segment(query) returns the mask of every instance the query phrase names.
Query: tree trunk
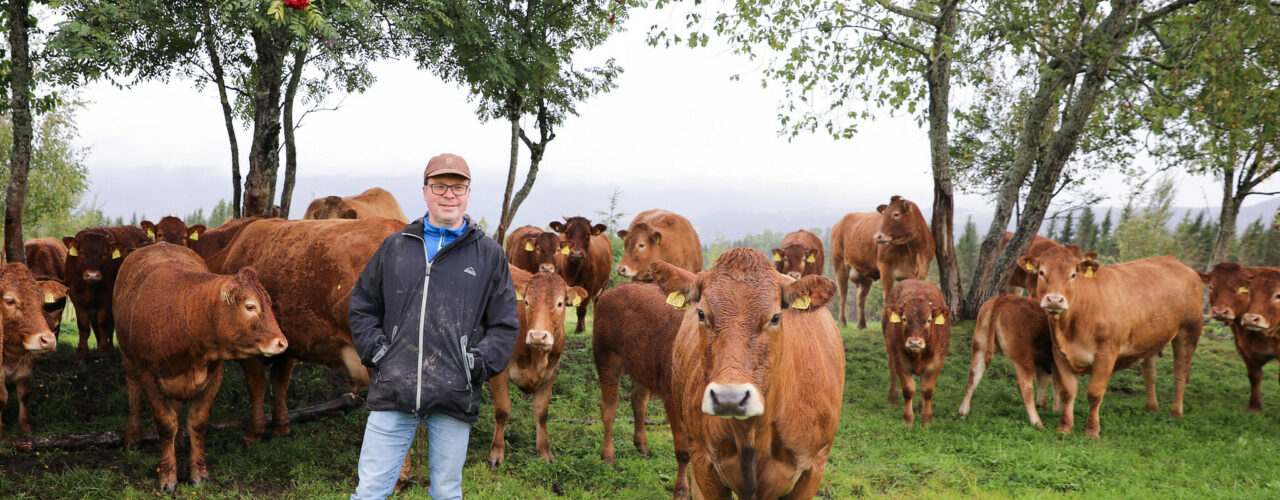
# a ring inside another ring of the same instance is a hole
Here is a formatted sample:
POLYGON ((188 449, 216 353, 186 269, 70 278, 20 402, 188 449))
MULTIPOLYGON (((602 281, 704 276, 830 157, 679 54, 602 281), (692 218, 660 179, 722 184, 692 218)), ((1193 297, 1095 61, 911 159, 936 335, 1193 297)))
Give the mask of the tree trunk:
POLYGON ((280 218, 287 219, 290 211, 292 192, 295 184, 296 162, 295 125, 293 115, 293 108, 305 63, 309 47, 302 45, 295 53, 294 63, 284 98, 283 121, 286 159, 285 178, 280 198, 280 218))
POLYGON ((1223 182, 1223 192, 1218 229, 1214 246, 1205 272, 1209 271, 1214 264, 1227 260, 1230 246, 1234 237, 1236 224, 1240 206, 1243 201, 1243 196, 1233 192, 1235 181, 1233 167, 1229 167, 1224 171, 1223 182))
POLYGON ((498 227, 493 237, 500 245, 504 243, 504 236, 509 227, 511 219, 511 203, 518 163, 519 140, 520 128, 518 116, 514 116, 510 118, 511 128, 511 139, 509 169, 498 227))
POLYGON ((235 129, 233 112, 229 101, 222 63, 214 42, 215 35, 212 24, 211 4, 206 4, 206 14, 204 30, 204 44, 209 56, 216 86, 218 90, 221 106, 230 146, 233 192, 232 209, 234 218, 240 218, 242 214, 241 199, 241 180, 238 145, 235 129))
POLYGON ((8 12, 9 29, 8 40, 11 51, 10 93, 13 128, 13 145, 10 169, 10 179, 6 191, 6 201, 4 221, 4 239, 5 255, 8 262, 25 263, 23 221, 33 136, 33 122, 30 103, 32 87, 32 68, 28 43, 28 32, 29 0, 10 0, 8 12))
POLYGON ((254 127, 252 143, 249 158, 250 167, 245 184, 243 216, 269 215, 274 194, 271 190, 279 163, 280 107, 284 57, 288 44, 288 36, 283 28, 273 26, 265 28, 253 28, 252 35, 255 45, 256 60, 253 64, 253 95, 251 101, 253 105, 254 127))
POLYGON ((929 136, 934 185, 934 199, 931 226, 935 247, 941 289, 950 311, 960 311, 962 295, 959 269, 955 254, 954 237, 953 191, 949 147, 949 96, 952 59, 948 45, 955 37, 958 0, 942 2, 932 52, 934 56, 927 69, 927 80, 929 91, 929 136))

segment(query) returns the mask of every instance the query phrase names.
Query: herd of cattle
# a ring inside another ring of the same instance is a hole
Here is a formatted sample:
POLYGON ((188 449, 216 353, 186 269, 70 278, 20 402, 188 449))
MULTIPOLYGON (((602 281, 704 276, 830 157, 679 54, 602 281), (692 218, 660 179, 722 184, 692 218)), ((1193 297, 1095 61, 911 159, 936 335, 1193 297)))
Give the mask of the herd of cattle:
MULTIPOLYGON (((690 476, 703 497, 810 498, 817 490, 838 428, 846 360, 837 322, 825 305, 839 294, 839 324, 846 324, 849 280, 858 287, 858 327, 866 326, 865 300, 873 281, 882 280, 885 298, 881 319, 890 371, 889 400, 903 396, 903 421, 912 424, 918 375, 922 424, 931 423, 933 391, 948 349, 951 314, 937 286, 925 280, 935 250, 929 228, 916 204, 897 196, 873 212, 848 214, 833 227, 829 255, 837 282, 822 277, 826 255, 821 239, 805 230, 788 234, 771 255, 742 247, 724 253, 704 272, 701 243, 688 219, 665 210, 645 211, 617 234, 626 249, 615 270, 634 281, 606 289, 614 265, 607 227, 578 216, 550 222, 548 231, 526 225, 508 235, 505 246, 518 299, 520 331, 508 369, 491 380, 496 425, 488 461, 495 468, 505 459, 504 427, 511 408, 508 383, 533 396, 538 454, 553 462, 545 424, 565 339, 565 306, 577 306, 577 332, 583 331, 587 307, 595 307, 592 350, 601 388, 602 459, 614 463, 613 433, 622 374, 633 378, 634 445, 646 454, 645 407, 650 394, 663 400, 678 459, 674 498, 688 497, 690 476)), ((130 410, 125 443, 138 445, 142 398, 148 399, 161 439, 160 481, 165 490, 177 487, 175 444, 180 406, 187 402, 191 482, 207 479, 203 442, 209 411, 222 379, 225 359, 241 362, 251 397, 251 416, 243 439, 256 441, 266 429, 263 409, 268 367, 274 392, 272 434, 290 433, 286 395, 294 362, 301 360, 346 369, 357 391, 369 384, 369 373, 357 356, 348 326, 348 296, 364 265, 386 237, 404 228, 405 215, 390 193, 376 187, 356 196, 317 198, 300 221, 256 216, 229 221, 214 230, 169 216, 154 224, 84 229, 72 237, 32 239, 26 243, 27 264, 9 263, 0 268, 4 335, 3 379, 16 382, 21 429, 32 432, 27 402, 34 359, 55 349, 61 312, 70 297, 79 330, 78 361, 89 357, 88 334, 96 335, 99 358, 109 359, 114 332, 125 368, 130 410)), ((1139 364, 1144 375, 1148 410, 1155 410, 1155 357, 1173 342, 1176 389, 1171 414, 1180 418, 1191 361, 1203 324, 1203 285, 1209 285, 1212 316, 1230 325, 1253 387, 1247 410, 1260 411, 1261 366, 1278 356, 1276 335, 1280 332, 1280 268, 1250 268, 1222 262, 1203 275, 1166 256, 1101 267, 1094 254, 1038 237, 1013 273, 1009 290, 1024 289, 1032 296, 1002 295, 982 306, 972 340, 972 366, 959 414, 967 416, 975 388, 996 351, 1012 359, 1030 423, 1042 426, 1036 407, 1046 405, 1048 381, 1054 382, 1054 410, 1062 408, 1059 431, 1071 432, 1078 374, 1089 374, 1087 435, 1099 435, 1099 406, 1112 372, 1139 364)), ((0 383, 0 408, 8 399, 0 383)))

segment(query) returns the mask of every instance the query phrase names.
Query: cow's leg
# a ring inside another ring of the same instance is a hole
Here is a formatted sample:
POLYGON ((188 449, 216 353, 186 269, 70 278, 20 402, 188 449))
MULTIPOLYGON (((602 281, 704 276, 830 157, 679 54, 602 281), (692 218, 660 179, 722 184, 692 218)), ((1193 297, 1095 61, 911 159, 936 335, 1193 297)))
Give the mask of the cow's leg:
POLYGON ((575 333, 580 334, 585 331, 585 321, 590 301, 583 301, 577 308, 577 324, 575 329, 575 333))
POLYGON ((536 452, 548 463, 556 462, 554 455, 550 450, 548 433, 546 427, 549 410, 550 397, 556 376, 554 372, 549 379, 543 381, 534 392, 532 400, 532 407, 536 424, 536 452))
POLYGON ((1174 367, 1175 389, 1174 401, 1171 410, 1171 417, 1182 418, 1185 392, 1191 369, 1191 361, 1195 351, 1202 332, 1202 322, 1197 318, 1183 325, 1182 329, 1174 340, 1174 367))
POLYGON ((684 426, 680 412, 674 407, 673 398, 663 398, 663 404, 671 430, 673 445, 677 461, 677 474, 673 488, 673 499, 685 500, 689 497, 688 475, 687 471, 690 460, 689 438, 684 426))
POLYGON ((815 463, 798 478, 791 491, 779 498, 787 500, 805 500, 814 498, 820 486, 823 475, 825 470, 826 460, 824 459, 815 463))
POLYGON ((693 499, 731 500, 732 491, 722 483, 716 470, 704 454, 694 451, 691 457, 690 467, 691 477, 694 486, 693 499))
POLYGON ((1039 366, 1035 366, 1036 387, 1038 388, 1036 403, 1037 408, 1047 408, 1048 402, 1048 397, 1051 390, 1051 372, 1039 366))
POLYGON ((177 483, 175 445, 178 428, 178 410, 182 402, 171 399, 161 393, 154 380, 145 380, 140 384, 146 393, 151 410, 157 425, 157 431, 161 445, 161 459, 157 470, 159 474, 162 491, 171 492, 176 490, 177 483))
POLYGON ((933 414, 932 402, 937 380, 942 368, 940 362, 938 367, 931 369, 922 374, 920 383, 922 400, 921 411, 922 424, 926 427, 931 426, 933 414))
POLYGON ((79 338, 77 348, 76 360, 82 362, 87 359, 88 351, 88 340, 91 330, 91 315, 86 309, 77 302, 73 301, 79 338))
POLYGON ((1063 393, 1061 389, 1064 385, 1060 370, 1055 366, 1051 366, 1049 371, 1051 380, 1053 387, 1052 393, 1053 401, 1052 410, 1056 412, 1060 412, 1063 404, 1063 393))
POLYGON ((190 400, 187 416, 187 428, 190 440, 190 481, 194 484, 199 484, 208 478, 204 447, 205 436, 211 407, 220 387, 225 370, 224 362, 217 362, 216 367, 210 370, 205 387, 190 400))
POLYGON ((975 330, 971 345, 972 355, 971 367, 964 395, 958 409, 958 414, 963 417, 969 415, 971 400, 976 387, 980 382, 990 362, 986 355, 988 338, 983 331, 975 330))
POLYGON ((840 327, 847 326, 848 291, 849 281, 849 267, 833 259, 833 268, 836 279, 839 297, 838 310, 839 314, 838 319, 840 327))
POLYGON ((142 399, 145 395, 140 381, 136 377, 127 357, 122 357, 126 368, 126 385, 128 396, 129 413, 125 430, 125 445, 132 450, 140 449, 140 416, 142 409, 142 399))
POLYGON ((32 432, 33 427, 29 412, 28 399, 30 394, 31 378, 31 374, 26 375, 28 376, 17 379, 15 383, 19 405, 19 423, 20 427, 24 432, 28 433, 32 432))
POLYGON ((1015 361, 1016 381, 1020 395, 1022 399, 1031 425, 1039 428, 1043 428, 1043 424, 1036 408, 1035 399, 1036 370, 1034 364, 1022 359, 1015 361))
POLYGON ((1156 393, 1156 381, 1157 375, 1156 356, 1152 356, 1143 360, 1140 364, 1140 370, 1142 374, 1147 398, 1146 405, 1146 410, 1150 412, 1158 410, 1158 401, 1156 393))
POLYGON ((889 386, 887 394, 887 402, 895 405, 898 401, 898 392, 897 381, 899 370, 898 364, 893 352, 894 348, 890 345, 890 341, 888 335, 884 335, 884 339, 887 361, 889 372, 889 386))
POLYGON ((1073 413, 1075 400, 1078 389, 1078 377, 1068 362, 1054 345, 1055 374, 1058 373, 1059 381, 1057 391, 1062 402, 1060 425, 1056 428, 1060 432, 1071 433, 1074 422, 1073 413))
POLYGON ((272 432, 273 436, 282 436, 290 434, 291 430, 289 419, 289 414, 286 397, 293 367, 297 360, 283 353, 279 358, 273 360, 270 373, 273 395, 273 413, 272 432))
POLYGON ((857 280, 858 292, 858 327, 861 331, 866 329, 866 300, 869 294, 873 280, 865 279, 857 280))
POLYGON ((266 382, 264 358, 260 356, 254 356, 239 360, 243 373, 250 400, 249 418, 242 438, 246 442, 253 442, 259 440, 265 428, 264 402, 265 398, 266 382))
POLYGON ((1090 408, 1085 430, 1087 436, 1100 437, 1100 406, 1106 391, 1109 380, 1113 372, 1116 360, 1116 354, 1105 350, 1100 350, 1095 354, 1092 364, 1091 378, 1086 389, 1086 394, 1089 402, 1090 408))
POLYGON ((500 466, 505 457, 505 444, 504 431, 511 411, 512 403, 509 392, 509 376, 505 371, 490 379, 489 383, 493 400, 495 424, 488 461, 488 465, 492 468, 500 466))
POLYGON ((642 456, 649 456, 649 447, 647 442, 646 425, 645 423, 647 410, 647 403, 650 393, 649 389, 637 384, 633 384, 633 389, 631 400, 635 424, 633 426, 634 430, 633 441, 636 448, 642 456))
POLYGON ((353 380, 354 384, 352 393, 358 395, 360 390, 370 386, 370 373, 367 367, 363 365, 354 346, 346 345, 341 348, 339 353, 344 366, 353 380))
POLYGON ((1246 411, 1254 413, 1261 413, 1262 407, 1262 399, 1260 389, 1263 374, 1262 367, 1250 358, 1245 358, 1245 364, 1251 388, 1249 402, 1246 411))
MULTIPOLYGON (((2 370, 0 370, 0 410, 3 410, 7 406, 8 394, 6 381, 2 370)), ((3 436, 3 425, 0 421, 0 436, 3 436)))
POLYGON ((603 431, 601 457, 604 462, 610 464, 614 464, 615 448, 613 442, 613 429, 618 405, 621 368, 621 362, 617 355, 605 352, 597 347, 594 354, 601 394, 600 409, 600 415, 603 431))
POLYGON ((898 374, 901 381, 901 389, 904 407, 903 414, 903 420, 908 426, 912 425, 914 420, 913 409, 913 398, 916 391, 916 384, 911 374, 902 369, 898 374))
POLYGON ((109 359, 111 352, 113 333, 114 335, 114 319, 110 307, 104 307, 99 313, 99 319, 97 324, 102 328, 95 328, 94 332, 97 342, 98 356, 103 359, 109 359))

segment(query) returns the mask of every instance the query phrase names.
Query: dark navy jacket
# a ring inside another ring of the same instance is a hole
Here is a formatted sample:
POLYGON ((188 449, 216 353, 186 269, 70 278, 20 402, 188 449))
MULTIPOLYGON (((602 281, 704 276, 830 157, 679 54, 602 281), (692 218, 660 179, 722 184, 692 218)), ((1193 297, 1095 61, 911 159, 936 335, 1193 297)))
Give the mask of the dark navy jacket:
POLYGON ((349 311, 353 340, 363 363, 373 369, 366 407, 371 411, 394 410, 421 416, 440 413, 472 423, 477 419, 483 382, 507 368, 518 328, 517 302, 504 251, 496 241, 484 235, 468 217, 466 232, 438 252, 428 265, 423 237, 423 219, 412 221, 404 230, 388 236, 366 266, 352 292, 349 311))

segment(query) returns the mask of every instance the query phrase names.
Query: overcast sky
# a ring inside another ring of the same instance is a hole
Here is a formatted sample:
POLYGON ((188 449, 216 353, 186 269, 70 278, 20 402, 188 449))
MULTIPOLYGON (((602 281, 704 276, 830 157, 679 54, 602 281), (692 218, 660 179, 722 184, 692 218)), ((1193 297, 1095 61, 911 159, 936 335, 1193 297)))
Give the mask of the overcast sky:
MULTIPOLYGON (((626 31, 574 63, 584 67, 613 56, 625 71, 614 91, 590 99, 560 129, 548 148, 537 183, 515 222, 541 225, 561 215, 593 215, 604 208, 613 189, 622 189, 622 211, 628 214, 659 206, 695 218, 721 214, 825 214, 816 222, 828 227, 843 212, 872 210, 896 193, 929 207, 932 196, 926 132, 905 115, 894 119, 883 111, 877 120, 862 123, 854 140, 834 140, 824 135, 804 135, 789 142, 778 134, 777 110, 783 94, 776 84, 760 87, 760 64, 720 48, 651 48, 643 40, 649 25, 681 23, 681 16, 637 9, 626 31)), ((366 93, 347 96, 340 110, 309 115, 298 133, 299 163, 293 215, 296 219, 312 198, 331 194, 348 195, 377 184, 393 192, 411 217, 424 211, 419 178, 428 157, 443 152, 456 152, 470 162, 475 188, 469 212, 496 222, 509 156, 509 124, 479 122, 465 91, 443 82, 409 61, 382 61, 371 66, 378 81, 366 93)), ((82 91, 89 104, 78 116, 81 139, 88 148, 92 198, 107 214, 181 215, 231 197, 227 139, 215 88, 197 91, 190 82, 181 80, 120 89, 98 82, 82 91)), ((1179 175, 1177 205, 1188 207, 1216 206, 1220 188, 1208 178, 1179 175)), ((1106 178, 1096 188, 1112 197, 1106 204, 1122 205, 1128 191, 1119 178, 1106 178)), ((991 203, 977 196, 959 195, 958 213, 988 213, 991 203)), ((252 132, 246 126, 238 131, 241 154, 247 156, 252 132)), ((528 151, 521 150, 521 182, 528 151)), ((1280 190, 1280 179, 1266 186, 1280 190)))

